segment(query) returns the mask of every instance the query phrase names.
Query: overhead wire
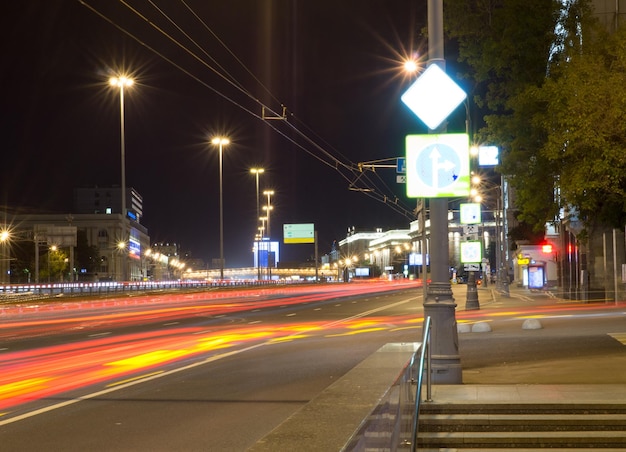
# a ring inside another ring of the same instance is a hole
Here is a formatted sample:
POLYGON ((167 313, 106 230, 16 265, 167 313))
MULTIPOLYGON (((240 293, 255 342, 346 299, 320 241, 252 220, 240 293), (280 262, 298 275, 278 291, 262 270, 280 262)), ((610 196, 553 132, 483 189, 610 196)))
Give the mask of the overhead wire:
MULTIPOLYGON (((367 174, 363 174, 357 165, 342 155, 346 161, 341 160, 289 121, 279 121, 287 124, 288 128, 322 155, 317 154, 281 130, 271 121, 263 121, 266 125, 287 140, 317 160, 338 172, 349 184, 349 188, 356 189, 371 198, 386 204, 398 213, 410 219, 414 219, 413 210, 400 206, 396 196, 389 196, 384 192, 394 193, 377 173, 373 172, 384 189, 380 188, 367 174), (357 186, 355 184, 361 180, 366 181, 367 185, 357 186), (387 202, 393 198, 395 202, 387 202)), ((150 5, 155 9, 188 40, 206 56, 219 70, 217 69, 176 39, 125 0, 119 0, 124 6, 163 36, 176 45, 235 89, 260 107, 265 109, 278 116, 271 108, 263 103, 249 91, 199 44, 159 7, 153 1, 149 0, 150 5)), ((213 87, 124 28, 91 5, 84 0, 77 0, 83 5, 126 35, 216 94, 257 119, 263 120, 263 117, 226 94, 213 87)), ((271 92, 246 66, 232 51, 189 6, 184 0, 180 0, 185 7, 237 62, 275 101, 280 102, 271 92)), ((332 148, 303 122, 290 111, 290 116, 312 133, 326 145, 332 148)), ((332 150, 338 153, 337 149, 332 150)))

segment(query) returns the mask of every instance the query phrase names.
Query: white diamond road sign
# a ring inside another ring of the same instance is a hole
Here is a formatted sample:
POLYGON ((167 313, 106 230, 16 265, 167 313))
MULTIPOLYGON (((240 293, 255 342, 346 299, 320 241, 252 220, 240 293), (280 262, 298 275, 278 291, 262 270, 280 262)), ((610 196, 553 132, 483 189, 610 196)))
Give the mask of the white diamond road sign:
POLYGON ((427 68, 400 98, 431 130, 435 130, 467 97, 466 93, 436 64, 430 64, 427 68))

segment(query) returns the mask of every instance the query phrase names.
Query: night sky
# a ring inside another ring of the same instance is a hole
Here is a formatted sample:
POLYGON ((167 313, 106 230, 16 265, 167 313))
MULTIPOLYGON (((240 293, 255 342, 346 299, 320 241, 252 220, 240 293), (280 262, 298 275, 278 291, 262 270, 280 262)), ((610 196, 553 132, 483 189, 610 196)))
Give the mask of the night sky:
MULTIPOLYGON (((257 228, 255 179, 248 170, 257 165, 265 168, 259 187, 276 190, 271 221, 273 240, 281 239, 283 223, 316 223, 320 255, 329 251, 333 241, 343 239, 349 226, 366 229, 408 227, 409 220, 389 203, 411 210, 415 205, 396 181, 396 170, 383 168, 362 174, 354 186, 375 189, 371 193, 348 189, 357 163, 403 156, 405 134, 425 132, 425 127, 399 100, 411 81, 401 74, 401 56, 414 53, 426 61, 427 44, 422 32, 426 24, 426 0, 163 0, 118 2, 109 0, 26 0, 4 4, 0 28, 2 35, 1 205, 38 212, 71 213, 74 187, 120 185, 120 135, 119 94, 108 86, 109 77, 123 71, 132 74, 136 84, 125 92, 126 186, 136 188, 144 198, 144 223, 153 241, 179 242, 182 250, 205 260, 219 257, 219 177, 217 148, 209 143, 214 135, 226 134, 233 143, 224 149, 224 210, 226 267, 252 265, 251 243, 257 228), (287 121, 260 119, 263 104, 271 116, 287 107, 287 121)), ((306 259, 314 253, 312 245, 281 245, 282 261, 306 259)))

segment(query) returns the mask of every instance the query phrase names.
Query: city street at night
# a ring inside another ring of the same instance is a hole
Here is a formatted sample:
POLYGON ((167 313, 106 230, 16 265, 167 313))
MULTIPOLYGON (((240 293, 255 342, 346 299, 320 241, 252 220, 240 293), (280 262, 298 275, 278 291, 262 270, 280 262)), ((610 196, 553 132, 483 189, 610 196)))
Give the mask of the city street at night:
MULTIPOLYGON (((381 282, 314 286, 125 298, 97 301, 40 302, 36 305, 2 306, 0 319, 3 348, 0 354, 0 430, 5 450, 245 450, 384 344, 421 341, 423 316, 421 287, 412 282, 381 282)), ((613 384, 626 382, 624 303, 571 304, 542 292, 511 289, 511 298, 501 298, 489 289, 480 289, 481 310, 463 311, 466 285, 453 285, 459 324, 488 323, 492 332, 459 334, 464 384, 613 384), (538 319, 543 329, 522 330, 523 321, 529 318, 538 319)))

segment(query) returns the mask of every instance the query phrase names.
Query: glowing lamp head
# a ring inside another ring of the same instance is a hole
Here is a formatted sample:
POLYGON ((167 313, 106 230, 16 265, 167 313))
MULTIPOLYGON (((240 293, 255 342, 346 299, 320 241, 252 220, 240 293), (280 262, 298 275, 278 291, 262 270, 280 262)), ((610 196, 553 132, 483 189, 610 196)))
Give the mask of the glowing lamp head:
POLYGON ((230 142, 228 138, 222 137, 214 137, 211 142, 215 145, 228 145, 230 142))
POLYGON ((409 73, 413 73, 417 71, 418 69, 418 65, 416 61, 412 59, 409 59, 404 62, 403 66, 405 71, 409 73))
POLYGON ((553 252, 553 248, 551 244, 543 244, 542 247, 542 253, 546 254, 550 254, 553 252))
POLYGON ((128 87, 132 86, 134 82, 133 79, 129 78, 125 76, 121 76, 119 77, 111 77, 109 80, 110 85, 116 87, 128 87))

